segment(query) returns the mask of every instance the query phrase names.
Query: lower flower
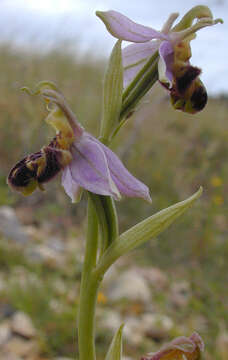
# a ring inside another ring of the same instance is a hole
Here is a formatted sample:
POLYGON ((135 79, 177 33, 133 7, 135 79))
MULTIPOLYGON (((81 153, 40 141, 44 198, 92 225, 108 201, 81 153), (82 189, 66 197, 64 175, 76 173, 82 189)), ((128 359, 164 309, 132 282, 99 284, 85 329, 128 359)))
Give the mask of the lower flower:
POLYGON ((8 184, 14 189, 26 195, 31 194, 37 187, 43 190, 43 184, 50 180, 63 170, 62 179, 62 184, 66 192, 74 202, 80 199, 82 188, 97 194, 111 196, 118 201, 122 196, 133 197, 139 197, 151 202, 151 200, 148 187, 133 176, 124 166, 117 156, 107 147, 94 137, 85 131, 80 125, 62 95, 53 88, 47 88, 47 85, 38 91, 46 101, 52 104, 47 122, 53 126, 58 133, 48 146, 44 146, 39 152, 29 155, 15 165, 10 172, 8 179, 8 184))

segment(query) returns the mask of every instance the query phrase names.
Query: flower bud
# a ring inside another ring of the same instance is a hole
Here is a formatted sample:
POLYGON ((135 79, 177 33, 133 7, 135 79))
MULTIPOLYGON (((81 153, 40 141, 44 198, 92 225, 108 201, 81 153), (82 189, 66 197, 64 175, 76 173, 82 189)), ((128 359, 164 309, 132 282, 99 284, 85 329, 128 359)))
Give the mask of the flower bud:
POLYGON ((204 344, 200 336, 195 331, 189 338, 182 336, 175 339, 161 348, 161 350, 146 357, 141 358, 141 360, 200 360, 202 351, 204 350, 204 344))

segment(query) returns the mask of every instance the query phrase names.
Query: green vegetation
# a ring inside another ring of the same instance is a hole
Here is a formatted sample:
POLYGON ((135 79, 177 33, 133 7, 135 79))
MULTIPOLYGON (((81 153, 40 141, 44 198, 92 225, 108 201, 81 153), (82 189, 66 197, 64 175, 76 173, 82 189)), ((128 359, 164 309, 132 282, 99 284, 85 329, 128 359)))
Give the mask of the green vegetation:
MULTIPOLYGON (((227 165, 228 151, 228 129, 227 114, 228 98, 211 98, 205 110, 194 117, 171 109, 166 91, 158 87, 148 97, 128 122, 113 145, 130 171, 150 187, 153 200, 152 206, 140 200, 124 200, 118 204, 122 230, 162 208, 166 207, 189 196, 202 184, 204 193, 197 205, 166 232, 129 256, 125 262, 130 266, 148 267, 153 266, 162 269, 171 281, 166 289, 153 289, 153 301, 156 311, 172 318, 176 325, 168 336, 188 335, 195 330, 200 332, 206 343, 208 352, 206 359, 223 359, 215 345, 217 337, 222 330, 228 330, 228 294, 227 290, 228 270, 227 214, 228 210, 228 169, 227 165), (171 287, 177 281, 188 281, 191 296, 186 305, 179 308, 170 305, 169 295, 171 287)), ((100 117, 102 84, 105 62, 94 58, 90 55, 83 58, 60 48, 41 56, 13 50, 6 45, 0 48, 0 66, 1 70, 0 97, 1 117, 0 126, 0 205, 14 206, 23 224, 39 230, 46 236, 61 236, 67 244, 69 239, 76 239, 75 253, 68 250, 65 263, 58 266, 50 262, 34 263, 26 254, 26 249, 14 246, 2 236, 0 240, 0 275, 9 279, 7 288, 0 295, 0 304, 8 304, 27 313, 38 330, 40 353, 47 358, 55 356, 73 356, 75 352, 76 336, 75 326, 80 276, 81 258, 77 254, 77 248, 83 248, 82 230, 85 213, 85 205, 83 200, 79 205, 73 206, 61 188, 59 178, 46 186, 47 192, 37 192, 28 199, 11 192, 5 182, 7 174, 12 166, 28 153, 38 151, 53 135, 44 121, 46 111, 39 98, 30 96, 18 90, 23 86, 34 87, 39 80, 54 80, 69 102, 82 124, 93 134, 97 135, 100 117), (59 281, 65 285, 61 292, 55 283, 59 281), (20 276, 25 277, 26 287, 19 280, 20 276)), ((135 315, 142 310, 138 304, 131 305, 127 302, 113 303, 111 298, 101 296, 100 307, 106 309, 116 309, 121 315, 128 313, 135 315)), ((144 352, 153 350, 158 345, 146 337, 140 347, 125 346, 125 354, 137 359, 144 352)), ((98 333, 99 355, 102 356, 104 348, 112 336, 100 327, 98 333)), ((34 241, 36 245, 45 244, 45 237, 39 236, 34 241)))

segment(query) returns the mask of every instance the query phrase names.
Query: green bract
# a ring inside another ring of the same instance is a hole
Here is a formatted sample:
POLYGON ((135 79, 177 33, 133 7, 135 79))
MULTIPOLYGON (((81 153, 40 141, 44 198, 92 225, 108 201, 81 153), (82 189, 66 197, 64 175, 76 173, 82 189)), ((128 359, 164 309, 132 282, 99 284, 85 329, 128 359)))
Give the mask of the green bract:
POLYGON ((105 360, 121 360, 122 358, 122 338, 123 326, 122 324, 114 336, 109 348, 108 352, 105 358, 105 360))
POLYGON ((118 40, 115 45, 111 54, 107 70, 105 75, 103 97, 103 114, 101 126, 101 139, 106 143, 109 139, 119 121, 119 119, 122 103, 123 81, 122 51, 121 50, 121 40, 118 40))

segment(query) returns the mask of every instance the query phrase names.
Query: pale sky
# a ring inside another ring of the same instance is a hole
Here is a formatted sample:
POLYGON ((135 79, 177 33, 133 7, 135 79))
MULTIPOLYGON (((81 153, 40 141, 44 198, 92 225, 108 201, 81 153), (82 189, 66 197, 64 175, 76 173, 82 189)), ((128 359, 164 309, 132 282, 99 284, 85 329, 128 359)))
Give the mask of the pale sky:
POLYGON ((227 60, 228 56, 228 0, 210 0, 206 1, 184 0, 142 0, 138 1, 134 0, 129 1, 119 0, 0 0, 1 19, 0 24, 0 41, 6 39, 20 46, 33 47, 44 50, 59 43, 63 40, 69 40, 73 43, 79 44, 82 51, 92 50, 96 56, 108 56, 114 44, 115 40, 106 30, 103 24, 95 15, 95 10, 107 10, 111 9, 119 11, 136 21, 159 30, 171 12, 179 12, 181 16, 192 7, 199 4, 209 6, 215 17, 223 17, 224 25, 219 24, 213 27, 204 29, 199 32, 196 40, 192 42, 192 64, 202 68, 203 72, 201 77, 210 92, 215 93, 228 92, 227 60))

